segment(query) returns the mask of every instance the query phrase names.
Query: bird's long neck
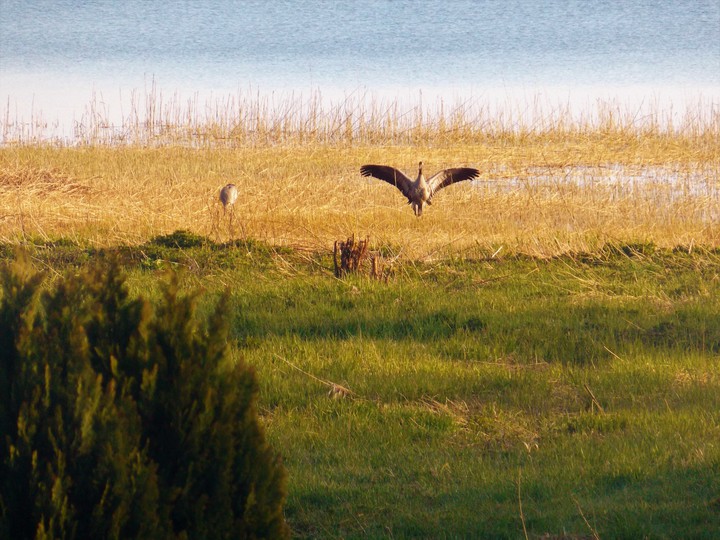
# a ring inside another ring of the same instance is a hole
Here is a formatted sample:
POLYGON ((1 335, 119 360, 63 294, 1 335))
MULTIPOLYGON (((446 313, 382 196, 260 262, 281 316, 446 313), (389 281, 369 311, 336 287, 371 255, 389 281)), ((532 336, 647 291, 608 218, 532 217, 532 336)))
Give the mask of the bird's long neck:
POLYGON ((423 170, 423 165, 422 161, 420 162, 419 163, 419 167, 418 176, 416 181, 419 183, 423 182, 424 181, 423 170))

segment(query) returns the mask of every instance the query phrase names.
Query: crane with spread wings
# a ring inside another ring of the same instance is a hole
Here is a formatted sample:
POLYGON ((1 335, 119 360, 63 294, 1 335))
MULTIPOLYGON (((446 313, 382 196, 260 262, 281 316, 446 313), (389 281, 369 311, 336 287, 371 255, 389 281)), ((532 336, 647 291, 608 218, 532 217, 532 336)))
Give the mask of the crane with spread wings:
POLYGON ((360 170, 362 176, 380 179, 397 187, 407 198, 416 216, 421 216, 424 204, 430 205, 433 195, 441 189, 457 182, 477 178, 480 174, 478 169, 465 167, 457 168, 448 168, 440 171, 426 179, 423 174, 423 165, 421 160, 417 177, 414 181, 401 171, 391 166, 367 164, 362 166, 360 170))

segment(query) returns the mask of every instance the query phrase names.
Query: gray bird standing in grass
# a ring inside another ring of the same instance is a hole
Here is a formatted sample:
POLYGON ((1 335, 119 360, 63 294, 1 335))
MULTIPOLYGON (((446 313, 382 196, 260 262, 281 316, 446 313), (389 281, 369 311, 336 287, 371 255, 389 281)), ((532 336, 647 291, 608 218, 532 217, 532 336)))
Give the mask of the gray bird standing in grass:
POLYGON ((424 203, 430 205, 433 195, 439 190, 454 183, 479 177, 479 169, 471 168, 450 168, 442 170, 427 179, 423 175, 423 165, 421 160, 416 180, 412 180, 400 170, 390 166, 368 164, 361 167, 361 176, 370 176, 387 182, 398 188, 408 199, 416 216, 421 216, 424 203))
POLYGON ((223 187, 220 192, 219 198, 223 206, 224 211, 226 211, 228 206, 232 206, 236 202, 238 195, 238 191, 236 186, 231 183, 223 187))

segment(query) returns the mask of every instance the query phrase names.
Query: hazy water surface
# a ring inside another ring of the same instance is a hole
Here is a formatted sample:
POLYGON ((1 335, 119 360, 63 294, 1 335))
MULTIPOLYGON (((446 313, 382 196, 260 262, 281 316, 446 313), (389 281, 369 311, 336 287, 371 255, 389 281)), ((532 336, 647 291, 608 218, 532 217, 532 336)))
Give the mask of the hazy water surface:
POLYGON ((132 90, 144 91, 152 83, 166 92, 188 95, 222 95, 240 91, 295 92, 317 87, 330 95, 361 91, 401 95, 502 95, 551 88, 558 92, 600 92, 654 98, 665 95, 693 100, 697 94, 715 103, 720 102, 720 2, 716 0, 655 1, 649 0, 548 0, 541 2, 518 0, 463 0, 272 1, 233 0, 157 2, 139 0, 51 1, 0 0, 0 95, 13 119, 39 113, 48 120, 78 118, 94 94, 108 107, 117 109, 132 90))

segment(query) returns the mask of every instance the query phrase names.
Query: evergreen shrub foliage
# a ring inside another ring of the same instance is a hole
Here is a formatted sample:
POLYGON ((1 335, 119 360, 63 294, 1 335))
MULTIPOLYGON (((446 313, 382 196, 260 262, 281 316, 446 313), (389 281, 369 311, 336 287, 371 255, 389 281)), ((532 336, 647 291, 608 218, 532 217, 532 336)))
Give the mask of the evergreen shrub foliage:
POLYGON ((177 280, 169 279, 156 306, 142 298, 131 298, 118 265, 107 261, 80 275, 64 277, 49 285, 20 258, 0 272, 0 538, 26 539, 121 538, 284 538, 290 534, 282 513, 286 494, 286 471, 265 440, 256 411, 257 386, 253 370, 230 360, 227 342, 229 314, 228 294, 220 298, 213 313, 201 322, 196 312, 196 297, 179 295, 177 280))

